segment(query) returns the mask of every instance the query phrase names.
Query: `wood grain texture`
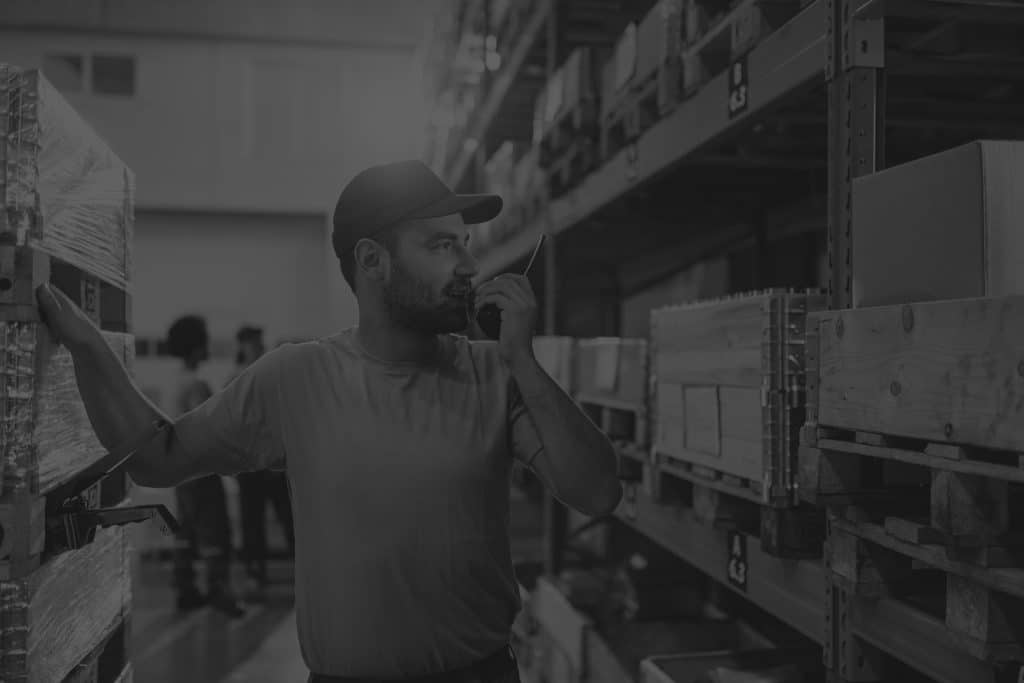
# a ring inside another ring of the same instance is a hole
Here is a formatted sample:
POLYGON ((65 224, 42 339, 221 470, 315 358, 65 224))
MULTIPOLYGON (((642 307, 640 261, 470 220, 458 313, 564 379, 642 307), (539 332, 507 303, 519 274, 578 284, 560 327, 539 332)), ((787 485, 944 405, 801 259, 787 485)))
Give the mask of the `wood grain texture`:
POLYGON ((1013 296, 933 302, 821 313, 818 403, 818 420, 822 425, 998 449, 1024 451, 1024 297, 1013 296))
POLYGON ((759 387, 762 379, 762 363, 761 352, 764 330, 767 320, 765 311, 769 296, 749 296, 662 308, 652 311, 651 318, 652 343, 656 351, 653 370, 659 381, 696 385, 710 384, 759 387))
POLYGON ((19 245, 27 244, 80 268, 126 291, 131 271, 130 249, 133 230, 134 175, 110 148, 74 110, 38 70, 22 70, 0 65, 0 130, 6 135, 5 164, 0 167, 0 198, 5 210, 5 220, 0 218, 0 228, 13 232, 19 245))
POLYGON ((28 683, 48 683, 61 680, 114 631, 127 614, 131 597, 130 561, 123 528, 99 530, 95 541, 79 550, 58 555, 28 577, 13 581, 0 582, 0 626, 0 641, 5 644, 0 680, 15 679, 26 674, 28 683))
MULTIPOLYGON (((55 347, 50 341, 47 333, 42 331, 37 349, 36 405, 37 412, 34 437, 38 476, 38 489, 42 494, 52 489, 107 453, 96 438, 79 393, 72 360, 69 352, 63 347, 55 347)), ((131 366, 134 345, 130 335, 118 333, 104 333, 104 338, 118 356, 131 366)))
POLYGON ((718 456, 720 449, 720 437, 718 391, 718 387, 688 387, 684 389, 685 445, 687 449, 707 454, 713 456, 718 456))

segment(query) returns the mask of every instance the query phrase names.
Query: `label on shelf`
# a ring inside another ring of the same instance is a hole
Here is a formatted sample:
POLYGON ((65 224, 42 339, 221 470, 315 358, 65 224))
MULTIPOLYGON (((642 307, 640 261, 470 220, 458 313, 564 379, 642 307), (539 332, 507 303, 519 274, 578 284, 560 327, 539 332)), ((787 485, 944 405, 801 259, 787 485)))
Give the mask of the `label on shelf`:
POLYGON ((747 539, 744 534, 731 530, 728 534, 728 543, 729 553, 727 571, 727 576, 730 584, 746 592, 748 571, 747 554, 747 539))
POLYGON ((749 88, 747 60, 745 55, 732 63, 729 68, 729 95, 728 106, 729 118, 731 119, 747 110, 749 97, 749 88))

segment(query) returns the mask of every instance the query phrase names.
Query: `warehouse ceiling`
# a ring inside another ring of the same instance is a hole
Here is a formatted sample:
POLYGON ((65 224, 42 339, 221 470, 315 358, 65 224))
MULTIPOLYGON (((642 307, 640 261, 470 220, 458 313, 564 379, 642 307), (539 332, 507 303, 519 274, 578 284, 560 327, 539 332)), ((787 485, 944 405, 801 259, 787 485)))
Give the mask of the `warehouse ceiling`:
POLYGON ((82 31, 134 35, 263 41, 409 50, 416 48, 423 39, 426 23, 443 0, 268 0, 258 3, 245 0, 98 0, 3 0, 0 4, 0 29, 82 31))

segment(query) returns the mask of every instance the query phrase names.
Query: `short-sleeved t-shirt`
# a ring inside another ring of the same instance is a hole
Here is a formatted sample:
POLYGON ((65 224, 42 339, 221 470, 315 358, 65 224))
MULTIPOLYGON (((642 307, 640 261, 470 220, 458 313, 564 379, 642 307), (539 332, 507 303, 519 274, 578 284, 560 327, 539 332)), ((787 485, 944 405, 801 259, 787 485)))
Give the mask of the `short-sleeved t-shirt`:
POLYGON ((175 422, 174 434, 190 457, 203 458, 211 471, 224 474, 266 468, 286 468, 293 506, 296 541, 296 605, 299 641, 306 665, 315 673, 337 676, 391 678, 429 674, 464 666, 498 651, 508 643, 511 624, 521 606, 509 549, 509 472, 514 457, 528 463, 541 449, 540 439, 494 342, 479 342, 453 335, 440 336, 436 357, 424 362, 385 362, 368 355, 350 329, 329 338, 279 347, 260 358, 205 403, 175 422))

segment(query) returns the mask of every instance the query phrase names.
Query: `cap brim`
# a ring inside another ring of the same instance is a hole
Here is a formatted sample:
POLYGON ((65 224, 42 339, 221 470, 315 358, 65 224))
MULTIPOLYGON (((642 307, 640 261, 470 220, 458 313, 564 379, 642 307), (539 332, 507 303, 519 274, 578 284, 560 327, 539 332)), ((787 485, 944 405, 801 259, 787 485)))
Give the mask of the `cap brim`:
POLYGON ((460 214, 466 224, 476 224, 489 221, 497 217, 503 206, 503 200, 499 195, 491 194, 454 194, 416 212, 409 218, 430 218, 460 214))

